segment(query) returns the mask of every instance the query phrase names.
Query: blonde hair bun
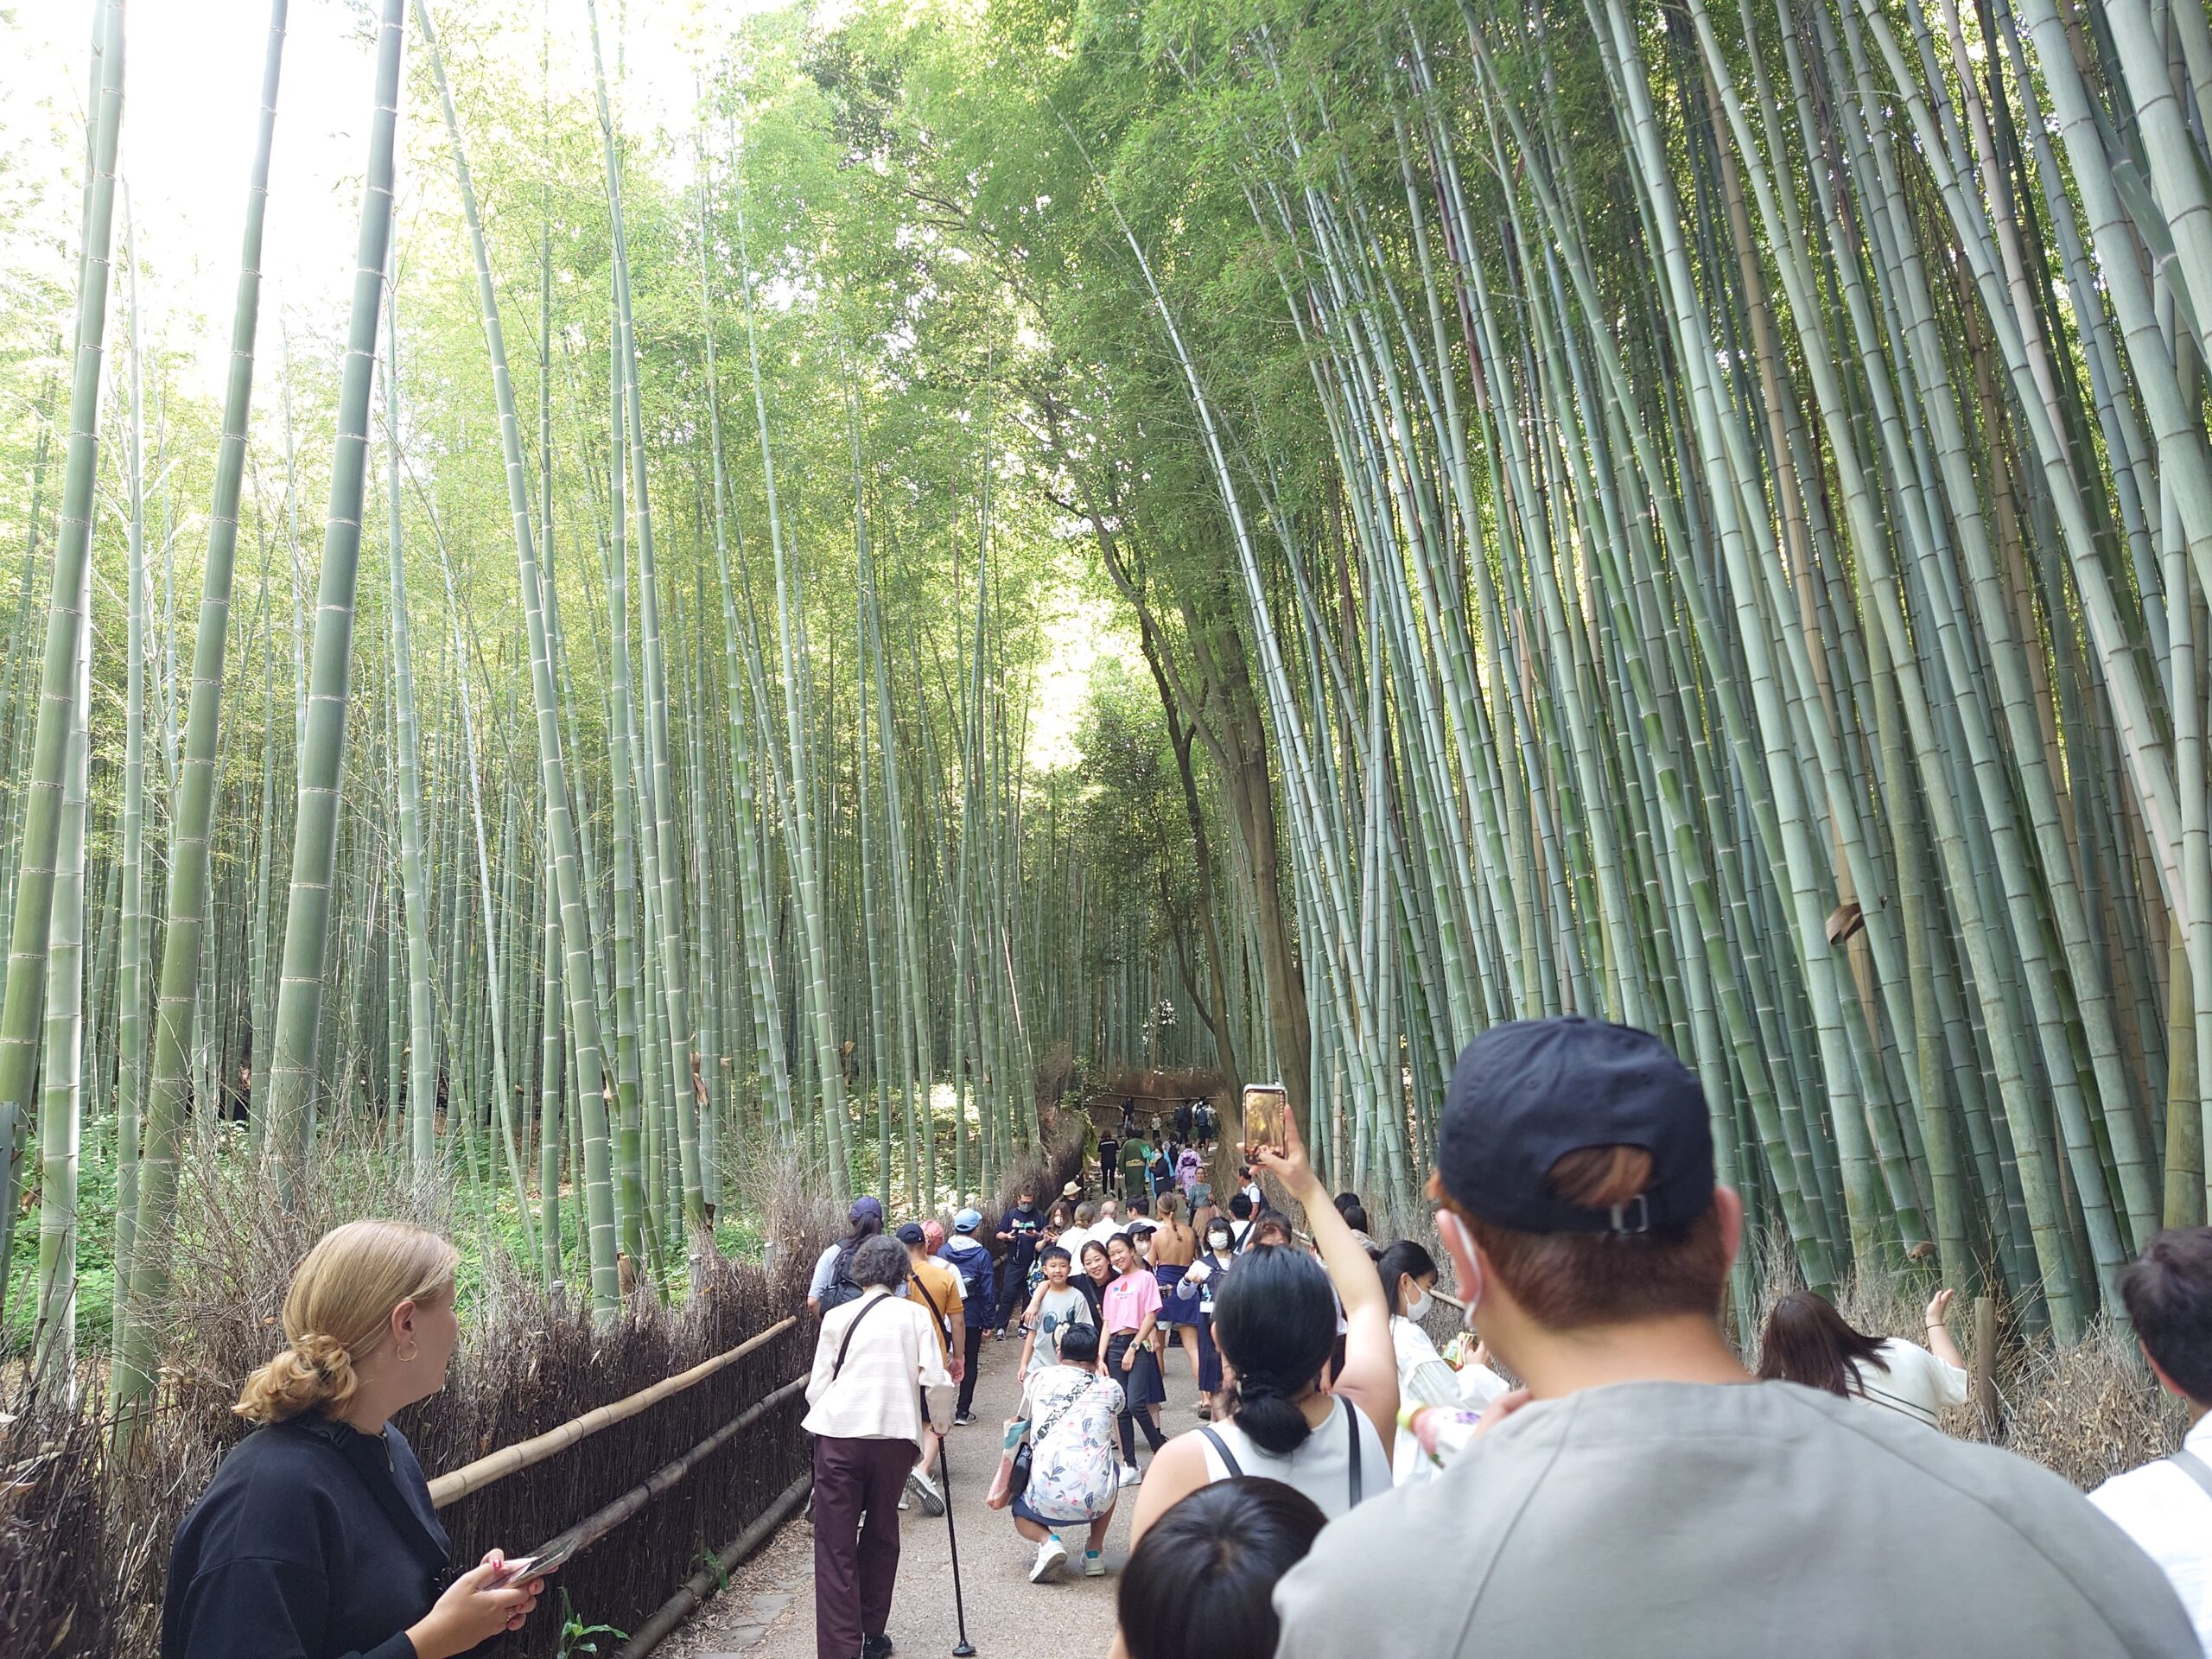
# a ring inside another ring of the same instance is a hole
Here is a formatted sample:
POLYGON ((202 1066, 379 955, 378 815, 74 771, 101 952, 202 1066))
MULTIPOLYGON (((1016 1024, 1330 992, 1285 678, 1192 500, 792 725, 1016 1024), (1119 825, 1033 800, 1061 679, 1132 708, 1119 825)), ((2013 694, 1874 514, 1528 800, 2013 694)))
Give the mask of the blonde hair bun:
POLYGON ((359 1388, 355 1368, 386 1340, 391 1312, 404 1301, 427 1305, 451 1294, 457 1255, 448 1242, 426 1229, 394 1220, 363 1220, 345 1224, 323 1236, 296 1269, 286 1297, 283 1322, 289 1345, 249 1376, 232 1410, 259 1425, 280 1422, 311 1411, 340 1414, 359 1388))

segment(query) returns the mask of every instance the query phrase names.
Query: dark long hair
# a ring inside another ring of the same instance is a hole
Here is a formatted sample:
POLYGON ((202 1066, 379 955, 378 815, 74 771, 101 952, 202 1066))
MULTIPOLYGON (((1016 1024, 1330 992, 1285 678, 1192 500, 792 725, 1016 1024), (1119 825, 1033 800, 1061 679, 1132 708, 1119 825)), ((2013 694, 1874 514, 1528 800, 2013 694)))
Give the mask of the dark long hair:
POLYGON ((1376 1264, 1391 1315, 1403 1315, 1406 1311, 1400 1302, 1399 1287, 1402 1278, 1408 1276, 1417 1280, 1433 1275, 1439 1271, 1432 1255, 1421 1244, 1408 1238, 1394 1242, 1382 1251, 1376 1264))
POLYGON ((1325 1518, 1312 1499, 1281 1481, 1242 1476, 1201 1487, 1170 1508, 1144 1535, 1122 1570, 1116 1594, 1122 1633, 1131 1659, 1271 1659, 1280 1634, 1271 1598, 1278 1580, 1308 1553, 1325 1518))
POLYGON ((1325 1270, 1312 1257, 1290 1247, 1255 1246, 1222 1281, 1213 1313, 1212 1336, 1224 1360, 1235 1370, 1233 1421, 1261 1450, 1280 1456, 1294 1452, 1312 1432, 1295 1400, 1314 1383, 1334 1354, 1337 1304, 1325 1270))
POLYGON ((1783 1296, 1770 1312, 1763 1332, 1758 1375, 1764 1380, 1786 1380, 1848 1397, 1860 1382, 1863 1365, 1886 1372, 1889 1366, 1879 1352, 1881 1339, 1854 1329, 1824 1297, 1802 1289, 1783 1296))

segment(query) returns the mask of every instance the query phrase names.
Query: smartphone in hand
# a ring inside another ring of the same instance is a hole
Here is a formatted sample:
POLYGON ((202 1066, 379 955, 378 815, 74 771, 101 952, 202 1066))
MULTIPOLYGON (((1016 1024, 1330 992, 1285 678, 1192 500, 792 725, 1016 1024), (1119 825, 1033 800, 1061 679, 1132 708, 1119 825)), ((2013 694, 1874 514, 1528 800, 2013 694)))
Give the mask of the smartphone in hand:
POLYGON ((1247 1084, 1243 1090, 1243 1142, 1249 1154, 1265 1147, 1281 1153, 1287 1150, 1287 1091, 1281 1084, 1247 1084))

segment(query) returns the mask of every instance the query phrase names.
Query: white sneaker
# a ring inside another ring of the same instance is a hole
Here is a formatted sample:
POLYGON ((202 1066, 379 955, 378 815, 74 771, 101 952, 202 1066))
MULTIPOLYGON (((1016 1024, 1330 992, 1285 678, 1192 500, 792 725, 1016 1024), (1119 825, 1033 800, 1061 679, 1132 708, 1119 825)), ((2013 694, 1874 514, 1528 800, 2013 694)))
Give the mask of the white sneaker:
MULTIPOLYGON (((910 1471, 906 1484, 906 1493, 919 1503, 924 1511, 933 1517, 944 1514, 945 1505, 944 1497, 935 1483, 926 1472, 918 1468, 910 1471)), ((902 1509, 908 1507, 906 1499, 903 1497, 899 1504, 902 1509)))
POLYGON ((1140 1484, 1141 1479, 1141 1472, 1135 1464, 1124 1465, 1121 1470, 1119 1484, 1125 1488, 1140 1484))
POLYGON ((1068 1553, 1062 1541, 1056 1535, 1049 1535, 1040 1545, 1028 1575, 1033 1585, 1045 1583, 1056 1577, 1067 1561, 1068 1553))

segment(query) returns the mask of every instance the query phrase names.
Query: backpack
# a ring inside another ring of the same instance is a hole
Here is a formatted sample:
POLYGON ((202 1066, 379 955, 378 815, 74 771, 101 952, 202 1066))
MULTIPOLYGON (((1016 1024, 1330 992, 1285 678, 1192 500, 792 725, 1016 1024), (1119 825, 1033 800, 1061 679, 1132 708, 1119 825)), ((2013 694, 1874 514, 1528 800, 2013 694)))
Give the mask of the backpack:
MULTIPOLYGON (((964 1306, 968 1308, 987 1308, 993 1300, 994 1279, 992 1261, 988 1249, 970 1240, 973 1248, 956 1253, 949 1250, 940 1258, 950 1262, 962 1276, 964 1306)), ((965 1319, 969 1324, 978 1323, 974 1317, 965 1319)))
POLYGON ((823 1313, 859 1298, 863 1290, 850 1276, 851 1265, 857 1249, 856 1242, 839 1244, 830 1284, 818 1298, 819 1310, 823 1313))

